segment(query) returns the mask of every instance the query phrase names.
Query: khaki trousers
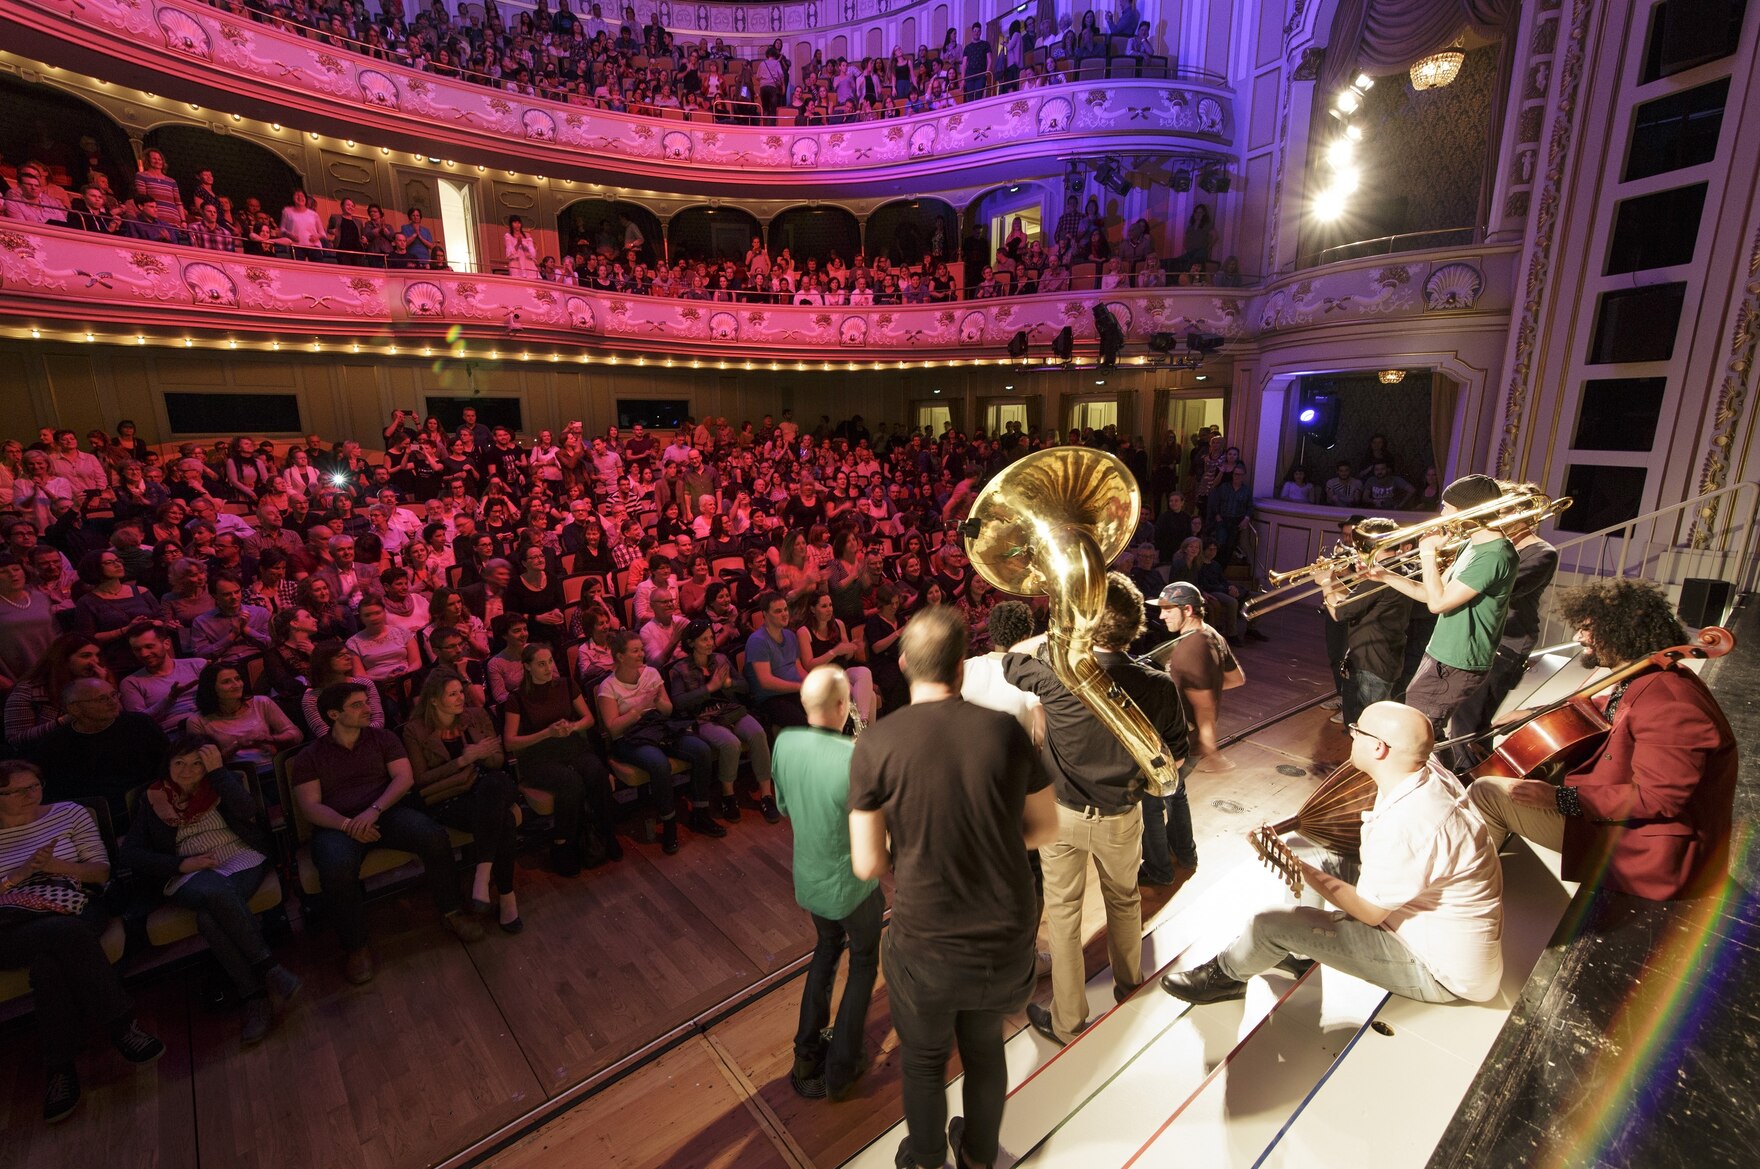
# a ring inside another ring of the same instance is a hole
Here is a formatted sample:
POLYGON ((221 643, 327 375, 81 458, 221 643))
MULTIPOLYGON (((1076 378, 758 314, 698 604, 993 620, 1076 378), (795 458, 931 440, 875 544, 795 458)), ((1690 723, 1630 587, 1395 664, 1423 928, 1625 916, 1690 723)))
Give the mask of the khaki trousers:
POLYGON ((1087 815, 1058 804, 1058 841, 1039 849, 1051 945, 1053 990, 1052 1023, 1060 1039, 1069 1040, 1082 1028, 1088 1018, 1081 930, 1082 909, 1090 855, 1098 875, 1106 913, 1109 956, 1116 985, 1133 987, 1141 982, 1142 920, 1137 878, 1142 856, 1142 817, 1137 807, 1109 816, 1087 815))
POLYGON ((1475 781, 1467 790, 1468 803, 1491 830, 1494 844, 1500 847, 1511 832, 1548 849, 1562 852, 1564 836, 1564 817, 1554 809, 1537 809, 1518 804, 1510 797, 1507 782, 1492 777, 1475 781))

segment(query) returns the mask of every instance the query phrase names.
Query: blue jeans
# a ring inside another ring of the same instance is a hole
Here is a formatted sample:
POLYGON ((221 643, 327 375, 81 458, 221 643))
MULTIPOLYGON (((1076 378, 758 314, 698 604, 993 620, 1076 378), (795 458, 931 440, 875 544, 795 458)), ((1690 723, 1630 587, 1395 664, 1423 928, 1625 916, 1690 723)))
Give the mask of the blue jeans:
POLYGON ((818 936, 804 987, 794 1048, 796 1058, 823 1066, 828 1088, 836 1090, 850 1083, 858 1073, 865 1023, 878 971, 880 941, 885 902, 884 893, 878 887, 846 917, 835 920, 811 915, 818 936), (850 957, 850 968, 829 1048, 821 1034, 830 1017, 830 1000, 836 973, 847 940, 850 957))
POLYGON ((1340 911, 1301 905, 1289 908, 1262 911, 1254 916, 1238 939, 1216 957, 1223 974, 1241 981, 1272 968, 1288 954, 1302 955, 1405 997, 1426 1002, 1447 1002, 1455 999, 1393 933, 1361 923, 1340 911))
POLYGON ((1143 822, 1143 851, 1142 879, 1150 883, 1167 884, 1173 882, 1175 861, 1187 868, 1196 867, 1198 861, 1187 791, 1183 781, 1179 792, 1173 796, 1156 797, 1145 794, 1141 802, 1143 822))
POLYGON ((358 950, 367 943, 363 908, 364 894, 358 874, 366 854, 374 848, 394 848, 415 854, 424 866, 424 875, 437 908, 444 914, 464 909, 452 846, 446 829, 409 798, 385 810, 377 822, 381 839, 370 844, 358 842, 339 829, 315 828, 309 843, 328 911, 334 915, 338 936, 345 950, 358 950))
POLYGON ((1357 721, 1368 706, 1391 698, 1393 691, 1393 682, 1354 666, 1342 685, 1342 714, 1345 725, 1349 725, 1357 721))
MULTIPOLYGON (((611 754, 619 761, 646 771, 650 779, 645 791, 653 813, 663 820, 675 816, 671 756, 667 750, 651 744, 619 739, 611 743, 611 754)), ((686 734, 674 737, 669 752, 690 765, 689 781, 693 806, 707 809, 715 754, 710 745, 694 735, 686 734)))
POLYGON ((257 918, 248 905, 269 870, 269 861, 229 876, 209 871, 195 871, 171 896, 172 902, 195 913, 199 931, 220 965, 240 993, 248 997, 263 990, 261 972, 272 958, 257 918))

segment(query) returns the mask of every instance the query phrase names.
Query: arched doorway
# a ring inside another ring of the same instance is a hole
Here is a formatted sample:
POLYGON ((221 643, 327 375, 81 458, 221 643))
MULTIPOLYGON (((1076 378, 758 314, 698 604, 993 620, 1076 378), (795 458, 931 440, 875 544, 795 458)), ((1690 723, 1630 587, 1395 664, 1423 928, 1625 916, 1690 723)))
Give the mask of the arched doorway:
POLYGON ((754 215, 740 208, 696 206, 678 213, 669 222, 667 232, 670 259, 675 262, 680 259, 724 259, 741 260, 747 253, 754 238, 763 238, 763 229, 754 215))
POLYGON ((280 209, 290 204, 293 189, 306 189, 314 198, 329 192, 307 189, 302 176, 276 153, 241 136, 216 134, 202 126, 162 125, 147 132, 143 137, 145 147, 160 150, 166 157, 167 173, 178 181, 187 203, 197 172, 203 169, 213 170, 216 195, 230 198, 240 209, 248 198, 256 197, 269 215, 278 217, 280 209))
POLYGON ((11 77, 0 77, 0 105, 7 113, 0 121, 0 154, 14 167, 33 160, 48 168, 50 182, 75 196, 94 170, 107 176, 112 189, 126 196, 135 167, 127 135, 103 111, 51 86, 26 83, 11 77))
POLYGON ((862 248, 860 226, 855 216, 845 208, 835 206, 801 207, 789 208, 774 217, 769 226, 768 249, 773 256, 787 248, 797 264, 813 258, 825 264, 834 254, 849 263, 862 248))
POLYGON ((577 264, 595 255, 620 256, 626 251, 625 246, 632 224, 642 241, 636 256, 641 263, 655 263, 660 257, 663 236, 659 219, 651 210, 634 202, 598 199, 581 199, 566 206, 559 212, 557 227, 560 247, 563 253, 574 255, 577 264))
POLYGON ((952 205, 940 199, 924 198, 894 201, 883 205, 869 215, 866 230, 866 248, 870 258, 886 257, 895 263, 916 264, 926 253, 945 260, 957 258, 959 242, 959 218, 952 205), (936 247, 938 227, 941 246, 936 247))

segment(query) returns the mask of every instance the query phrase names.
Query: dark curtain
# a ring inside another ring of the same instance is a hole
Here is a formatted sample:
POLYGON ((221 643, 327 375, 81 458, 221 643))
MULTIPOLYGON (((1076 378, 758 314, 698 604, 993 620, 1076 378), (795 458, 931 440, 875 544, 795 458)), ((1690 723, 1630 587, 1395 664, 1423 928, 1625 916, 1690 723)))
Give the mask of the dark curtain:
POLYGON ((1408 67, 1415 59, 1447 46, 1465 27, 1487 38, 1503 36, 1519 8, 1518 0, 1342 0, 1336 12, 1319 83, 1319 95, 1332 95, 1360 71, 1375 75, 1408 67))

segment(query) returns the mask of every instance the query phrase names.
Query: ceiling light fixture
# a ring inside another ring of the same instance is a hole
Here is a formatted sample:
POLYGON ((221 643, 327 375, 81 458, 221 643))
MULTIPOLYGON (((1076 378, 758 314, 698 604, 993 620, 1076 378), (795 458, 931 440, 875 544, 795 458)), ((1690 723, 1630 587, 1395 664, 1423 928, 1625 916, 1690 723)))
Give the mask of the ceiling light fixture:
POLYGON ((1396 385, 1403 382, 1407 372, 1402 369, 1388 369, 1378 372, 1378 381, 1384 385, 1396 385))
POLYGON ((1409 77, 1414 90, 1424 91, 1446 87, 1457 78, 1464 64, 1465 58, 1461 38, 1457 37, 1447 48, 1419 59, 1410 67, 1409 77))

